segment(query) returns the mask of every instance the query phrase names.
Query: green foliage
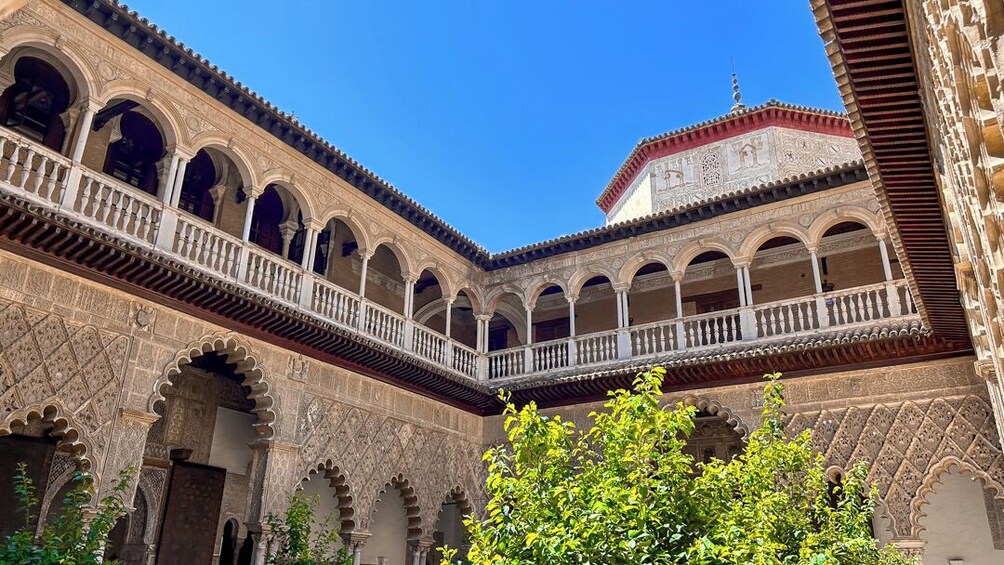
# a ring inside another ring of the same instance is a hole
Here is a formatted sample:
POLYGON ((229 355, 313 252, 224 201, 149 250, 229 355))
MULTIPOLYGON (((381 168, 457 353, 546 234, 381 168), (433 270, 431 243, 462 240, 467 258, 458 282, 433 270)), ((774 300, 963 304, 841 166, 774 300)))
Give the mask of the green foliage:
POLYGON ((135 473, 135 469, 129 468, 122 471, 112 493, 101 500, 95 508, 90 505, 95 495, 92 476, 77 472, 73 478, 74 488, 68 492, 63 501, 64 511, 42 527, 41 534, 36 537, 33 525, 38 519, 36 512, 39 502, 33 481, 27 474, 26 467, 23 463, 18 465, 18 470, 14 479, 14 488, 19 500, 19 509, 24 515, 24 525, 15 533, 5 538, 0 546, 0 564, 55 565, 59 564, 92 565, 113 563, 102 558, 108 543, 108 537, 115 524, 127 512, 121 497, 128 487, 130 477, 135 473))
POLYGON ((270 514, 267 520, 274 536, 272 546, 275 550, 269 556, 268 563, 272 565, 350 565, 353 559, 344 548, 338 547, 339 543, 338 531, 332 527, 333 520, 330 515, 319 521, 315 518, 315 509, 319 501, 316 496, 308 498, 297 492, 290 499, 290 503, 283 518, 270 514))
MULTIPOLYGON (((590 415, 595 425, 587 432, 577 431, 571 422, 541 415, 533 403, 519 410, 503 395, 509 444, 491 448, 483 457, 488 465, 487 489, 490 499, 485 520, 466 519, 471 546, 467 559, 474 565, 635 565, 639 564, 896 565, 910 563, 890 548, 878 549, 869 531, 876 494, 865 485, 866 469, 862 464, 851 469, 831 498, 821 456, 813 453, 808 432, 791 439, 784 433, 782 389, 777 375, 768 375, 762 425, 750 435, 744 453, 728 462, 695 463, 682 449, 694 427, 695 409, 679 405, 670 410, 659 406, 665 369, 657 368, 636 378, 633 391, 612 391, 604 411, 590 415)), ((448 564, 457 553, 447 548, 448 564)))

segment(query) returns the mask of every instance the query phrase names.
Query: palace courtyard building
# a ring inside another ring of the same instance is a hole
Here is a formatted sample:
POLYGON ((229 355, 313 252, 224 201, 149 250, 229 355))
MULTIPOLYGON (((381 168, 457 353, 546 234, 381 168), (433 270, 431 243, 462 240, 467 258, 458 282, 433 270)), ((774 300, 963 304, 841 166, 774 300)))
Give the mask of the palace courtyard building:
POLYGON ((270 536, 266 515, 282 512, 295 490, 320 495, 322 514, 332 513, 356 565, 436 565, 440 545, 463 546, 461 517, 485 508, 484 448, 503 440, 499 388, 579 423, 614 390, 653 364, 668 368, 665 401, 696 406, 699 424, 687 446, 698 460, 733 457, 759 420, 763 373, 783 371, 790 432, 809 430, 836 483, 853 461, 866 460, 879 496, 874 535, 929 564, 1004 562, 1004 398, 1000 377, 1004 368, 1004 38, 1004 5, 995 0, 812 0, 811 5, 847 114, 773 101, 747 106, 734 76, 734 99, 714 119, 639 141, 595 201, 607 218, 604 226, 502 253, 490 253, 310 130, 134 12, 112 0, 21 0, 0 5, 0 536, 22 526, 10 480, 19 461, 40 488, 39 529, 58 512, 75 470, 88 470, 106 494, 126 467, 138 469, 126 493, 130 513, 116 524, 108 554, 126 564, 264 564, 270 536))

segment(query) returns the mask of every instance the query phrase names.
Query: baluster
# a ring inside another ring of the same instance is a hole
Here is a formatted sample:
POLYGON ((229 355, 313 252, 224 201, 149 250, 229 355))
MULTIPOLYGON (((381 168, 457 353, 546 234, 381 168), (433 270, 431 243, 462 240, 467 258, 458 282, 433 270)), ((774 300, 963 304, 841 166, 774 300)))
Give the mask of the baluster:
POLYGON ((27 156, 22 165, 21 174, 17 186, 26 190, 28 189, 27 183, 32 171, 32 166, 36 153, 35 148, 31 147, 27 151, 27 156))
MULTIPOLYGON (((35 172, 32 192, 48 200, 48 195, 43 190, 43 184, 46 178, 46 172, 49 162, 48 156, 44 155, 40 155, 38 167, 35 172)), ((53 169, 57 166, 53 161, 53 169)))
POLYGON ((12 178, 20 157, 21 147, 20 145, 15 144, 12 153, 10 157, 8 167, 4 179, 5 182, 11 182, 12 178))
POLYGON ((60 167, 58 163, 54 161, 52 164, 51 172, 48 176, 46 187, 46 198, 54 202, 58 202, 61 197, 61 193, 56 194, 56 189, 59 179, 60 167))

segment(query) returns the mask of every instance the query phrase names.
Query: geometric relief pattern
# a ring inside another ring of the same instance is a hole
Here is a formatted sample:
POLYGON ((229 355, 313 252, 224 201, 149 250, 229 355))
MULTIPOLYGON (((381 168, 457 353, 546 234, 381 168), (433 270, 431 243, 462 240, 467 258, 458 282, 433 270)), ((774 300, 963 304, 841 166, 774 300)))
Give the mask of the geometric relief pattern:
POLYGON ((387 483, 405 481, 417 501, 417 509, 410 509, 419 516, 422 536, 431 537, 442 503, 449 499, 451 492, 461 492, 474 509, 483 508, 486 498, 484 487, 485 468, 481 458, 483 449, 479 443, 462 440, 458 437, 319 397, 305 396, 298 420, 298 437, 301 474, 295 476, 295 484, 305 477, 306 472, 316 470, 320 467, 337 470, 344 479, 351 501, 353 523, 347 525, 357 531, 368 531, 371 513, 387 483))
POLYGON ((114 415, 118 394, 122 387, 122 378, 129 341, 127 337, 88 326, 70 323, 58 316, 19 305, 0 301, 0 429, 7 428, 13 420, 24 420, 29 412, 43 415, 55 408, 55 418, 72 421, 76 438, 63 438, 85 452, 85 461, 97 463, 106 449, 106 440, 114 415))
POLYGON ((892 533, 899 539, 916 538, 922 528, 918 522, 925 486, 946 461, 952 461, 969 470, 999 497, 1004 495, 1004 457, 990 407, 986 400, 975 395, 959 398, 911 401, 896 405, 879 405, 868 408, 855 407, 811 413, 799 413, 792 416, 787 426, 790 433, 795 434, 807 429, 812 431, 813 447, 824 455, 825 464, 845 470, 854 462, 865 461, 870 465, 869 480, 876 488, 890 520, 892 533))

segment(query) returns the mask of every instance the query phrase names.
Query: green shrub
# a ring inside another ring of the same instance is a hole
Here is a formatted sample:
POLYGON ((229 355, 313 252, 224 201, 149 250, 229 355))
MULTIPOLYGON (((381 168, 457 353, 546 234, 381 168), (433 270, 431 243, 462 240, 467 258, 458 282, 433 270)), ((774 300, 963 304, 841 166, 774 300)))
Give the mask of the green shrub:
POLYGON ((282 519, 270 513, 267 520, 273 534, 272 551, 267 562, 272 565, 350 565, 353 559, 344 548, 339 546, 338 531, 332 527, 333 519, 330 515, 319 521, 315 517, 315 509, 319 501, 316 496, 308 499, 299 492, 291 496, 289 506, 282 519))
MULTIPOLYGON (((695 565, 755 564, 760 565, 896 565, 910 563, 891 548, 879 549, 870 532, 875 493, 864 483, 867 472, 862 463, 852 468, 831 496, 821 456, 812 452, 809 432, 787 437, 782 419, 783 399, 778 375, 770 375, 765 391, 762 425, 751 433, 744 452, 731 460, 697 463, 682 449, 694 427, 695 408, 680 405, 666 410, 659 405, 665 369, 657 368, 636 378, 633 391, 613 391, 602 412, 590 414, 594 425, 584 433, 559 417, 544 417, 532 403, 518 411, 506 395, 505 428, 510 444, 490 448, 484 456, 488 466, 486 519, 465 519, 471 545, 467 559, 474 565, 686 564, 695 565)), ((457 553, 447 547, 448 563, 457 553)))
POLYGON ((4 539, 0 548, 0 564, 55 565, 59 564, 92 565, 113 563, 102 559, 107 547, 109 535, 116 522, 126 514, 126 508, 121 499, 135 470, 131 468, 122 471, 112 493, 101 500, 95 508, 90 506, 95 494, 92 476, 78 472, 73 475, 74 486, 63 499, 63 512, 43 526, 40 535, 36 536, 33 525, 39 518, 36 512, 39 502, 33 480, 27 475, 26 466, 21 463, 14 479, 14 488, 19 500, 19 510, 24 516, 24 525, 17 531, 4 539))

